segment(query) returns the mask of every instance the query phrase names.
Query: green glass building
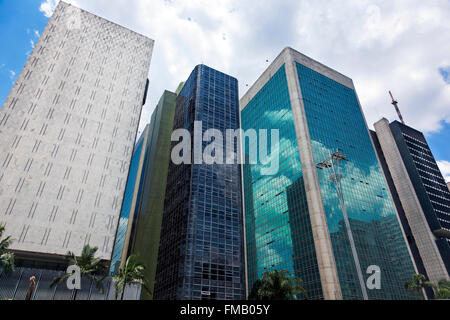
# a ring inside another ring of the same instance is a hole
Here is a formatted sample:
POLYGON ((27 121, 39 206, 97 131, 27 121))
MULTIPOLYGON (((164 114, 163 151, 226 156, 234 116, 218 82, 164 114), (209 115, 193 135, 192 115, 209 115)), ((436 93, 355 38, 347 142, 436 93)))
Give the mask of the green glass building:
MULTIPOLYGON (((262 175, 262 164, 244 164, 243 169, 243 182, 246 252, 247 292, 251 291, 253 284, 266 271, 283 269, 302 279, 309 299, 345 300, 382 299, 414 299, 418 297, 404 289, 404 283, 410 279, 416 270, 386 184, 353 83, 351 79, 309 58, 290 48, 285 48, 240 101, 242 130, 255 129, 279 129, 279 142, 267 145, 272 158, 279 155, 279 171, 274 175, 262 175), (341 160, 333 166, 323 164, 333 155, 338 155, 341 160), (375 270, 379 272, 380 286, 371 286, 375 270)), ((248 141, 243 140, 243 159, 248 159, 248 141)))
MULTIPOLYGON (((175 102, 177 94, 166 90, 161 97, 151 117, 151 121, 146 127, 135 147, 135 154, 132 160, 137 170, 130 170, 126 191, 126 196, 122 208, 121 223, 118 228, 114 252, 117 256, 111 268, 111 273, 117 272, 117 264, 123 265, 128 256, 132 254, 136 255, 137 261, 145 265, 145 278, 148 289, 153 292, 158 254, 162 217, 164 205, 166 185, 171 148, 171 139, 175 110, 175 102)), ((141 290, 141 299, 152 299, 152 295, 145 290, 141 290)))

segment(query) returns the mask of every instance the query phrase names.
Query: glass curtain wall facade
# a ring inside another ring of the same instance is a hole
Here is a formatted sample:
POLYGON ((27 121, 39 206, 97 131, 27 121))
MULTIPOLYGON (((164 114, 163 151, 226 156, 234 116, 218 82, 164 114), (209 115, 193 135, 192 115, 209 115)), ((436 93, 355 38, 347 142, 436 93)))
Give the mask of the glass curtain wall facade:
MULTIPOLYGON (((186 164, 176 165, 171 161, 169 169, 157 267, 154 299, 245 299, 244 281, 241 197, 241 180, 240 165, 202 164, 186 164)), ((183 128, 189 130, 193 138, 194 121, 202 121, 202 132, 213 128, 219 130, 225 138, 225 129, 239 129, 238 91, 237 80, 232 77, 204 65, 198 65, 193 71, 184 85, 176 101, 174 129, 183 128)), ((236 151, 239 143, 235 141, 234 148, 236 151)), ((203 141, 203 148, 210 143, 203 141)))
MULTIPOLYGON (((244 167, 244 195, 247 256, 247 267, 248 287, 249 291, 265 271, 286 269, 302 279, 309 298, 321 298, 320 274, 317 267, 311 228, 303 182, 303 176, 298 149, 295 129, 289 95, 285 67, 282 66, 248 104, 241 113, 241 125, 243 130, 278 129, 280 141, 278 146, 268 145, 269 153, 278 150, 280 155, 278 173, 273 176, 261 176, 261 165, 248 165, 249 154, 244 154, 246 161, 244 167)), ((244 150, 249 150, 249 145, 246 139, 244 150)))
POLYGON ((142 168, 144 163, 147 147, 147 142, 149 130, 149 126, 147 125, 136 144, 132 158, 123 202, 113 250, 110 269, 110 274, 116 274, 118 270, 128 255, 129 243, 133 228, 136 209, 136 205, 139 201, 138 196, 140 187, 142 168))
MULTIPOLYGON (((414 269, 383 175, 380 165, 377 159, 355 91, 332 80, 327 77, 296 62, 297 69, 315 160, 320 161, 326 158, 332 153, 337 151, 346 155, 348 160, 341 165, 343 194, 361 268, 364 273, 370 265, 379 265, 383 277, 381 290, 367 290, 370 299, 398 299, 407 298, 408 294, 404 289, 404 283, 410 279, 414 269)), ((348 257, 352 257, 349 240, 345 233, 342 209, 330 178, 331 172, 325 169, 318 169, 319 181, 337 266, 343 297, 351 299, 362 299, 362 293, 356 275, 356 267, 348 257)))
POLYGON ((279 129, 280 139, 278 145, 269 147, 270 152, 279 152, 280 168, 275 176, 261 176, 261 165, 251 165, 243 174, 247 254, 248 291, 265 271, 286 269, 303 280, 309 299, 365 299, 363 291, 367 291, 367 299, 415 299, 404 288, 404 284, 416 272, 390 197, 351 79, 287 47, 241 100, 241 125, 244 130, 251 128, 279 129), (349 228, 345 223, 344 215, 335 184, 332 180, 333 170, 316 166, 336 152, 346 155, 346 160, 339 163, 339 175, 335 175, 342 185, 342 198, 348 216, 349 228), (365 271, 372 265, 379 266, 381 273, 381 289, 371 291, 365 286, 369 275, 365 271), (324 278, 333 274, 333 268, 337 274, 333 291, 326 287, 331 282, 324 278), (323 257, 331 258, 332 269, 324 270, 323 257), (324 231, 330 236, 317 236, 324 231), (319 212, 324 224, 316 217, 319 212), (358 264, 361 271, 362 277, 358 276, 358 264))

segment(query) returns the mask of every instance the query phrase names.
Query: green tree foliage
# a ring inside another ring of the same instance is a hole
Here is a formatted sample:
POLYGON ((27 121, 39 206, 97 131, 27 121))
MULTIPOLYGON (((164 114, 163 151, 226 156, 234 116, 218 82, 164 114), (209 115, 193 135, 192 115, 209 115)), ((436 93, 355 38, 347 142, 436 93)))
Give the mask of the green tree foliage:
POLYGON ((290 300, 297 299, 303 295, 306 297, 306 291, 303 287, 303 281, 296 277, 291 277, 289 271, 285 270, 280 271, 276 270, 272 271, 268 271, 263 274, 261 279, 256 281, 249 296, 249 299, 254 300, 290 300))
POLYGON ((433 291, 434 289, 435 299, 447 300, 450 300, 450 281, 447 279, 440 279, 437 284, 432 283, 433 291))
POLYGON ((15 265, 14 254, 8 251, 9 246, 11 245, 12 241, 11 237, 9 236, 2 240, 3 234, 5 230, 4 226, 0 226, 0 272, 4 272, 7 275, 11 275, 11 274, 14 270, 15 265))
POLYGON ((146 291, 150 293, 150 291, 147 287, 145 281, 144 270, 145 272, 145 266, 137 262, 135 255, 130 255, 127 259, 124 265, 118 269, 118 274, 112 277, 114 282, 115 290, 115 299, 117 299, 120 292, 121 297, 123 301, 125 289, 128 284, 139 282, 146 291))
POLYGON ((423 299, 422 290, 428 287, 432 287, 433 285, 431 282, 427 281, 425 276, 421 274, 414 274, 411 280, 405 283, 405 289, 410 290, 408 291, 414 292, 418 295, 419 299, 423 299))
MULTIPOLYGON (((89 245, 85 245, 79 258, 73 252, 68 252, 69 265, 77 265, 80 269, 80 274, 81 278, 85 277, 89 278, 94 281, 96 287, 99 292, 104 293, 103 281, 106 277, 107 265, 99 258, 95 258, 95 255, 98 249, 97 247, 90 247, 89 245)), ((54 279, 50 285, 52 287, 61 283, 72 275, 66 273, 54 279)), ((74 289, 73 301, 74 299, 75 301, 78 290, 74 289)))

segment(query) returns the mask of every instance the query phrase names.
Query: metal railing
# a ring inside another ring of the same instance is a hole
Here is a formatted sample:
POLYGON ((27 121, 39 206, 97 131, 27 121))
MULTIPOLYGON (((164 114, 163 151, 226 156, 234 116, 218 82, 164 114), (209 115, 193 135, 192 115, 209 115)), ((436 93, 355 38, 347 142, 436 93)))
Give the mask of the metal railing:
MULTIPOLYGON (((50 285, 53 280, 63 274, 63 271, 59 271, 44 269, 18 267, 9 277, 0 272, 0 300, 4 299, 25 300, 30 282, 30 277, 35 276, 36 286, 31 298, 31 300, 74 300, 74 291, 68 289, 65 282, 51 288, 50 285)), ((77 293, 76 300, 115 300, 115 291, 112 279, 108 278, 103 281, 104 292, 100 293, 97 289, 94 282, 90 279, 82 278, 81 283, 81 288, 77 293)), ((133 284, 126 287, 124 295, 124 300, 139 300, 141 289, 140 284, 133 284)))

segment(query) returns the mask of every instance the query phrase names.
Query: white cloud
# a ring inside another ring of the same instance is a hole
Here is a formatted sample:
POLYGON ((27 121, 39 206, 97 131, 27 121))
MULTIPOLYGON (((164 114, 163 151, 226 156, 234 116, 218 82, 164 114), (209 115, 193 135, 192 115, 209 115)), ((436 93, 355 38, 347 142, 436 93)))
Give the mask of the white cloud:
MULTIPOLYGON (((369 126, 384 116, 391 120, 397 119, 388 94, 389 89, 399 101, 399 105, 407 123, 427 133, 441 129, 443 121, 450 123, 450 85, 446 84, 438 70, 450 66, 450 2, 446 0, 408 0, 387 1, 383 0, 288 0, 282 2, 275 0, 245 1, 235 0, 191 0, 187 1, 139 0, 77 0, 71 2, 84 9, 144 34, 155 40, 155 45, 149 77, 151 82, 148 103, 143 112, 141 130, 147 121, 164 89, 175 90, 179 82, 184 81, 196 64, 203 63, 239 78, 241 97, 265 69, 285 46, 289 46, 339 71, 353 79, 367 119, 369 126)), ((40 9, 46 15, 50 14, 57 0, 45 0, 40 9)))
POLYGON ((57 4, 60 1, 58 0, 45 0, 47 1, 43 1, 40 6, 39 9, 46 17, 51 17, 52 14, 55 9, 57 4))
POLYGON ((8 71, 10 72, 10 79, 13 80, 16 75, 16 72, 12 70, 8 71))
MULTIPOLYGON (((33 34, 34 38, 30 39, 30 45, 33 50, 35 47, 35 41, 39 40, 40 34, 38 30, 33 30, 33 34)), ((27 34, 30 34, 31 32, 28 28, 27 30, 27 34)), ((27 57, 31 52, 30 51, 26 53, 27 57)))
POLYGON ((437 161, 437 163, 442 174, 443 175, 446 182, 450 182, 450 162, 448 161, 437 161))

